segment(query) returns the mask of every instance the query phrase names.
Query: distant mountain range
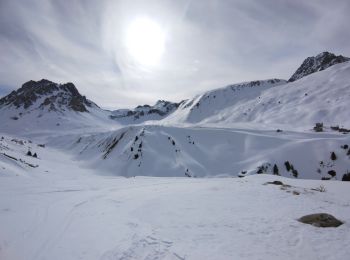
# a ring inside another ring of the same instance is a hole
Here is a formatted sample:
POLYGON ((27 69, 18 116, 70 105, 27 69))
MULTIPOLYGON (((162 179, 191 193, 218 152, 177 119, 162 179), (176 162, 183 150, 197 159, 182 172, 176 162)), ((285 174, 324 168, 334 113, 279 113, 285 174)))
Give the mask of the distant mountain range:
POLYGON ((350 65, 349 58, 325 52, 313 57, 307 58, 288 81, 281 79, 260 80, 235 84, 205 92, 201 94, 178 103, 161 100, 152 105, 142 105, 132 109, 121 109, 113 111, 104 110, 81 94, 72 83, 58 84, 48 80, 30 81, 24 84, 19 89, 0 99, 0 132, 18 136, 32 137, 53 147, 71 153, 74 159, 84 162, 86 167, 113 174, 125 176, 185 176, 189 177, 218 176, 242 176, 258 173, 273 173, 273 169, 278 167, 282 176, 318 179, 337 179, 349 169, 350 141, 345 130, 350 129, 349 111, 350 85, 350 65), (326 133, 316 133, 313 129, 317 122, 326 133), (338 155, 336 161, 330 158, 331 151, 338 155), (287 161, 295 168, 287 170, 285 166, 287 161))
MULTIPOLYGON (((61 117, 74 112, 81 113, 93 113, 104 114, 106 118, 111 119, 124 125, 141 123, 146 121, 161 120, 169 117, 171 121, 178 120, 184 121, 192 123, 197 123, 210 118, 218 114, 222 115, 223 120, 227 120, 227 115, 224 116, 221 112, 228 108, 245 102, 255 98, 257 103, 262 103, 260 94, 270 88, 282 85, 287 83, 287 81, 280 79, 274 79, 259 81, 255 81, 236 84, 206 92, 193 98, 177 103, 161 100, 157 101, 155 105, 140 105, 133 109, 120 109, 113 111, 107 111, 100 108, 92 101, 81 95, 73 83, 58 84, 48 80, 43 79, 39 81, 29 81, 23 84, 21 88, 0 99, 0 109, 8 115, 14 120, 20 120, 30 113, 36 113, 38 118, 47 112, 54 112, 61 117)), ((321 71, 336 64, 347 62, 349 58, 327 52, 323 52, 314 57, 308 57, 290 78, 288 82, 294 82, 318 71, 321 71)), ((252 109, 247 107, 243 114, 248 116, 252 109)), ((236 109, 244 110, 242 106, 236 106, 236 109)), ((214 121, 220 121, 217 117, 214 121)))

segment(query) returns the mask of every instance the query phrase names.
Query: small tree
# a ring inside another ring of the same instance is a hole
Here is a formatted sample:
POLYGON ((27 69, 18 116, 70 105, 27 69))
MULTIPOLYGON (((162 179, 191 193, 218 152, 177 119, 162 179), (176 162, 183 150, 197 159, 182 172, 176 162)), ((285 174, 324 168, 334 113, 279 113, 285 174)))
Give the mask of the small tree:
POLYGON ((291 165, 288 160, 287 162, 286 160, 285 164, 286 170, 289 172, 291 169, 291 165))
POLYGON ((37 158, 37 153, 34 153, 33 156, 35 158, 37 158))
POLYGON ((298 171, 295 169, 293 169, 292 172, 294 177, 297 178, 298 178, 298 171))
POLYGON ((32 156, 32 154, 30 150, 27 152, 27 156, 32 156))
POLYGON ((347 173, 343 175, 342 180, 343 181, 350 181, 350 172, 347 172, 347 173))
POLYGON ((275 175, 279 175, 279 170, 276 164, 274 164, 273 171, 274 176, 275 175))
POLYGON ((328 174, 333 177, 337 176, 336 175, 336 171, 332 170, 331 170, 327 172, 329 173, 328 174))
POLYGON ((330 156, 331 160, 335 161, 337 158, 336 154, 333 152, 331 154, 331 158, 330 156))

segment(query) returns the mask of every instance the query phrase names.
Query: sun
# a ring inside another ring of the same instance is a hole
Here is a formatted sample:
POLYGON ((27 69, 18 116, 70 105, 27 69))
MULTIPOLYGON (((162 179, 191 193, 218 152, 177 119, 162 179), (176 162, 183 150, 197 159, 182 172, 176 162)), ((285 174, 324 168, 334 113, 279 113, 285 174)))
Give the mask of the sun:
POLYGON ((142 65, 147 66, 157 65, 161 58, 164 51, 165 40, 165 36, 163 31, 161 27, 154 21, 148 18, 140 18, 135 20, 131 23, 127 29, 126 38, 126 45, 128 52, 131 56, 135 60, 142 65))

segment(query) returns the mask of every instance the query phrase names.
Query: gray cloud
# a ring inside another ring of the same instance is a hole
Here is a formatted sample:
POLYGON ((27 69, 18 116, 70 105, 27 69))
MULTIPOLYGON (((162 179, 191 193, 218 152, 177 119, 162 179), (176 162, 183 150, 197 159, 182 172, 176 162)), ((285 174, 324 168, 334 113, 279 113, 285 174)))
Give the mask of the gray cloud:
POLYGON ((173 1, 167 0, 133 1, 121 0, 117 1, 107 0, 100 1, 86 0, 58 1, 48 0, 0 0, 0 85, 1 91, 18 88, 26 80, 46 78, 59 82, 73 81, 82 93, 103 107, 131 107, 141 103, 153 103, 158 99, 181 100, 201 91, 237 82, 275 77, 288 78, 305 57, 327 50, 349 56, 350 52, 350 32, 347 27, 350 22, 348 14, 350 10, 350 2, 346 0, 329 1, 321 0, 306 1, 298 0, 240 0, 224 1, 219 0, 193 1, 185 0, 173 1), (125 29, 132 20, 141 16, 149 16, 160 24, 166 33, 166 50, 158 67, 150 68, 142 67, 133 62, 124 47, 125 29))

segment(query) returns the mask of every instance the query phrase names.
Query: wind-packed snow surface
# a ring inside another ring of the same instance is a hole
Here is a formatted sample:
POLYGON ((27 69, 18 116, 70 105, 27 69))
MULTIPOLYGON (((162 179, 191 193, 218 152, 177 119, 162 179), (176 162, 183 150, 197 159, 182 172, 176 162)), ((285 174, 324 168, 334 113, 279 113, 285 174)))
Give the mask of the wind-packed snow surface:
POLYGON ((151 178, 147 177, 125 178, 110 176, 99 176, 97 172, 85 168, 78 162, 74 161, 66 154, 47 147, 43 148, 27 141, 23 145, 7 141, 9 149, 7 154, 40 167, 35 168, 11 159, 1 160, 0 189, 0 259, 30 260, 91 259, 204 259, 346 259, 350 253, 348 245, 350 241, 350 211, 348 183, 336 181, 300 180, 268 175, 256 175, 243 178, 151 178), (337 228, 320 228, 300 223, 296 220, 304 215, 326 211, 346 223, 337 228), (23 155, 28 146, 39 155, 37 159, 23 155), (279 186, 265 183, 273 180, 279 180, 288 185, 283 189, 279 186), (318 191, 321 185, 325 186, 325 192, 318 191), (17 154, 12 151, 16 146, 20 147, 17 154), (17 163, 21 168, 15 167, 17 163))

